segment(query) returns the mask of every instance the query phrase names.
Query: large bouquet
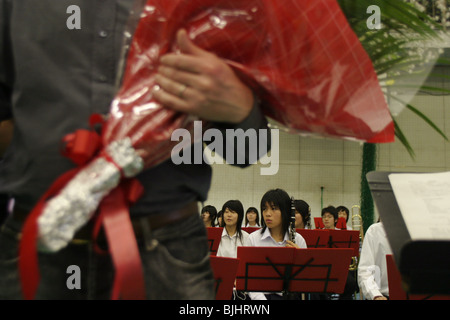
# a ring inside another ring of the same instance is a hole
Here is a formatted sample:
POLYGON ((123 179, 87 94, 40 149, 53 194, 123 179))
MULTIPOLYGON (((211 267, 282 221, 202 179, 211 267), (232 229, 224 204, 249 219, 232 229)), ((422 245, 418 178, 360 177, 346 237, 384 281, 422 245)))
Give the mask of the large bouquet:
POLYGON ((184 128, 192 130, 193 117, 166 109, 153 98, 152 93, 160 57, 166 53, 177 51, 174 40, 177 31, 183 28, 197 45, 223 58, 259 98, 264 114, 292 132, 372 142, 393 142, 394 129, 390 113, 371 62, 335 0, 245 0, 141 0, 134 31, 128 30, 131 35, 118 93, 112 103, 110 112, 103 126, 98 146, 91 147, 92 137, 85 138, 86 148, 92 152, 80 162, 80 168, 62 181, 52 192, 42 199, 28 223, 30 234, 37 238, 39 247, 46 251, 57 251, 66 246, 73 236, 94 214, 101 203, 126 180, 135 176, 145 169, 168 159, 173 146, 170 136, 175 129, 184 128))

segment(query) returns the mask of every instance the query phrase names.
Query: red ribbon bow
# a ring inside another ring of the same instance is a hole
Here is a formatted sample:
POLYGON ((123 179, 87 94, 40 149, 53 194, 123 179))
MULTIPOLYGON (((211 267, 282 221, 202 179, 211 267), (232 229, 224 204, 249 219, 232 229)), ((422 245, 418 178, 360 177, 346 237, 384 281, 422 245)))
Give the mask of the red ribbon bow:
MULTIPOLYGON (((95 216, 96 221, 92 236, 94 241, 101 226, 103 226, 108 243, 108 247, 115 267, 115 276, 111 299, 145 299, 144 279, 138 247, 131 222, 128 209, 131 204, 137 201, 144 189, 137 179, 125 179, 100 202, 99 211, 95 216)), ((58 193, 89 161, 93 159, 102 147, 100 136, 93 130, 79 130, 65 136, 63 140, 64 144, 63 153, 79 166, 67 172, 58 178, 41 198, 28 217, 23 227, 19 251, 19 270, 25 299, 34 299, 40 280, 37 250, 38 227, 37 220, 41 214, 47 200, 58 193)), ((91 119, 91 125, 100 122, 98 116, 94 115, 91 119)))

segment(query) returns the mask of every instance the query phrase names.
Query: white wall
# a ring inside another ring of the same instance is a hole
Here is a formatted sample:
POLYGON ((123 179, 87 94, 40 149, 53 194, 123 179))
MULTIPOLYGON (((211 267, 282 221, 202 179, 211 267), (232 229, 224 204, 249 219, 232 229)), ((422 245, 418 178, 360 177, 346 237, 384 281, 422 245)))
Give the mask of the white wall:
MULTIPOLYGON (((215 206, 220 210, 224 202, 231 199, 241 200, 245 209, 251 206, 260 207, 260 199, 265 192, 272 188, 282 188, 297 199, 303 199, 310 204, 313 217, 320 217, 322 200, 324 206, 331 205, 346 205, 349 209, 354 205, 359 205, 362 150, 362 143, 318 138, 308 138, 288 134, 280 131, 280 143, 279 170, 277 174, 272 176, 264 176, 260 174, 261 163, 256 164, 246 169, 242 169, 226 165, 214 165, 212 185, 208 199, 204 204, 210 204, 215 206), (323 198, 321 192, 323 186, 323 198)), ((384 171, 434 172, 450 170, 450 145, 421 119, 407 110, 401 113, 396 118, 415 151, 416 158, 412 159, 400 142, 379 145, 377 160, 377 170, 384 171)), ((450 137, 450 97, 442 96, 417 95, 411 103, 424 113, 450 137)))

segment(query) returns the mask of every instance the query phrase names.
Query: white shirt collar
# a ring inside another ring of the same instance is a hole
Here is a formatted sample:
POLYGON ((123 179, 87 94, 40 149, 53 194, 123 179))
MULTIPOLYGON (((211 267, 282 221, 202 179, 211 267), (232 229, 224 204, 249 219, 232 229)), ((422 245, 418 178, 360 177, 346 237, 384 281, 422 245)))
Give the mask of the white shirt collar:
POLYGON ((237 233, 236 231, 233 236, 229 236, 227 231, 225 226, 224 228, 223 226, 223 230, 221 238, 222 237, 227 237, 232 238, 236 237, 237 233))
POLYGON ((284 238, 282 242, 277 242, 271 235, 269 228, 266 227, 265 231, 264 232, 261 237, 261 240, 268 239, 266 238, 270 238, 274 241, 272 242, 279 243, 284 243, 287 239, 288 241, 288 238, 289 240, 287 232, 284 236, 284 238))

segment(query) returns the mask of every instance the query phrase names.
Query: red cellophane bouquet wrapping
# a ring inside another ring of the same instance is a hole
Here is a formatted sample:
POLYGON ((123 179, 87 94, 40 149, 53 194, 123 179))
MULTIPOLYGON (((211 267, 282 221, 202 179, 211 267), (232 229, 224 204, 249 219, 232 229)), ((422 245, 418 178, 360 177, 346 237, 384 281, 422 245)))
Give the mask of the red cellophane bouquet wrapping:
POLYGON ((28 225, 41 250, 55 252, 66 246, 76 231, 92 218, 97 209, 124 181, 133 177, 146 168, 153 166, 169 158, 174 144, 169 137, 176 128, 192 129, 194 119, 190 116, 169 110, 153 99, 152 93, 160 57, 166 53, 176 51, 175 37, 178 30, 185 29, 194 43, 224 59, 259 98, 264 114, 293 132, 378 143, 394 141, 394 129, 391 116, 372 64, 335 0, 245 0, 144 0, 129 43, 129 48, 123 68, 120 87, 112 103, 110 112, 104 124, 100 140, 100 151, 82 164, 78 170, 53 189, 51 199, 42 199, 28 225))

